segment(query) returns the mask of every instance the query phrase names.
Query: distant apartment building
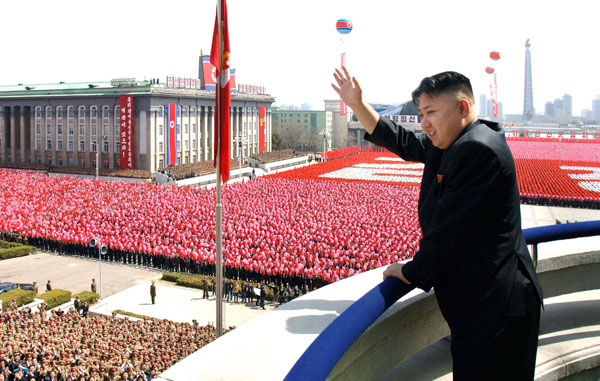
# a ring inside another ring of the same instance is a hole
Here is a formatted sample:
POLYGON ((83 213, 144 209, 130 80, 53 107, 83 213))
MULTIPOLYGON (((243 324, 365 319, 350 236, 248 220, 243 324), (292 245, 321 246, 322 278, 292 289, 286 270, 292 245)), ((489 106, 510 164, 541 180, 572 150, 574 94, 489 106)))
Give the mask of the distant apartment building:
POLYGON ((592 100, 592 116, 594 121, 599 122, 600 122, 600 96, 598 96, 597 99, 592 100))
POLYGON ((320 110, 281 110, 273 108, 271 114, 272 119, 273 133, 279 134, 282 140, 284 147, 288 147, 309 150, 320 151, 324 149, 330 150, 333 146, 333 112, 320 110))
POLYGON ((479 117, 483 118, 487 118, 488 115, 487 110, 487 96, 485 95, 480 95, 479 100, 479 117))

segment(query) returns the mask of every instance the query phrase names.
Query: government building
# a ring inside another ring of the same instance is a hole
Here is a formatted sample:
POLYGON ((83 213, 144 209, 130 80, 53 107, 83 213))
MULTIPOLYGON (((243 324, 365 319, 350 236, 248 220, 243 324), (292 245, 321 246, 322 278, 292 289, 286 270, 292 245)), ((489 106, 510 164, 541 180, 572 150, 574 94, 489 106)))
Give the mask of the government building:
MULTIPOLYGON (((116 79, 109 82, 71 83, 32 85, 0 86, 0 162, 96 168, 97 150, 101 168, 143 169, 153 173, 167 165, 169 146, 175 147, 170 155, 175 154, 177 163, 182 164, 211 160, 214 156, 214 138, 215 92, 193 88, 186 83, 180 87, 160 84, 158 80, 140 81, 133 79, 116 79), (169 145, 169 104, 177 113, 170 118, 176 122, 176 145, 169 145)), ((237 92, 231 94, 231 158, 246 157, 264 151, 271 151, 271 105, 275 101, 271 95, 237 92)))

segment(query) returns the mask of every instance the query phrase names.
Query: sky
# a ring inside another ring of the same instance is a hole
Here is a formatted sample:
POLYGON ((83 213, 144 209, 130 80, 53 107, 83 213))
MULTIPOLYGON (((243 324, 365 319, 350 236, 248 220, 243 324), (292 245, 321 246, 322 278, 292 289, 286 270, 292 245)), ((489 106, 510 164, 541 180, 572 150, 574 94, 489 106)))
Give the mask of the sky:
MULTIPOLYGON (((498 96, 506 114, 521 114, 523 109, 525 42, 529 37, 531 44, 534 107, 538 113, 544 111, 544 104, 567 93, 573 95, 573 115, 580 115, 581 109, 591 109, 592 100, 600 93, 597 17, 600 6, 596 0, 544 1, 533 0, 477 1, 418 0, 404 1, 380 0, 228 0, 231 65, 236 68, 237 83, 265 86, 268 93, 276 98, 275 105, 308 104, 314 109, 324 109, 323 99, 338 99, 331 86, 333 69, 340 65, 340 54, 346 51, 348 68, 360 83, 365 101, 394 104, 407 101, 422 78, 446 70, 460 71, 471 79, 477 103, 481 94, 489 95, 492 76, 485 73, 486 66, 494 66, 497 73, 498 96), (351 19, 354 30, 342 40, 334 27, 339 18, 351 19), (493 61, 488 57, 491 50, 500 51, 501 60, 493 61)), ((170 1, 106 0, 102 1, 60 0, 2 1, 3 20, 0 24, 3 52, 0 62, 0 85, 104 81, 116 78, 159 79, 164 83, 166 76, 197 77, 199 52, 210 53, 216 6, 216 0, 170 1)))

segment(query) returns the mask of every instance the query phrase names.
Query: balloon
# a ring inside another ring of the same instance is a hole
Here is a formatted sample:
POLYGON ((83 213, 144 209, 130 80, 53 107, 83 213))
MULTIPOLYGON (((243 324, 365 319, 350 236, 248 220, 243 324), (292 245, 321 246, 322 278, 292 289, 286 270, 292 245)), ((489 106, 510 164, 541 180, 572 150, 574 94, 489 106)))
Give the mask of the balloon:
POLYGON ((493 67, 486 67, 485 72, 488 74, 493 74, 495 70, 493 67))
POLYGON ((499 60, 500 58, 500 53, 497 51, 494 51, 490 52, 490 58, 493 60, 499 60))
POLYGON ((336 28, 339 34, 348 34, 352 31, 353 25, 351 21, 346 19, 338 19, 336 23, 336 28))

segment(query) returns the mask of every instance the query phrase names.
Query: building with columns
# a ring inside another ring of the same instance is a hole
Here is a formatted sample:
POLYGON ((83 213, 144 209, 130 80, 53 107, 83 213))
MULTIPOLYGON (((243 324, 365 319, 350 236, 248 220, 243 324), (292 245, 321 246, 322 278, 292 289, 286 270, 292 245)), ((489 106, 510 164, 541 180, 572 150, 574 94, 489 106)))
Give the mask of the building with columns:
MULTIPOLYGON (((100 165, 104 168, 119 168, 120 162, 121 124, 120 95, 133 95, 133 125, 132 146, 135 169, 148 170, 153 173, 167 164, 168 104, 177 104, 177 160, 182 164, 210 160, 214 157, 214 132, 215 92, 188 88, 173 88, 157 84, 153 81, 119 81, 66 84, 0 86, 0 162, 40 164, 60 166, 96 167, 96 151, 100 150, 100 165)), ((264 107, 264 151, 271 151, 271 108, 274 98, 270 96, 238 92, 231 95, 231 118, 230 129, 232 158, 247 157, 260 151, 259 110, 264 107), (244 135, 243 144, 237 144, 232 141, 239 135, 244 135)))

